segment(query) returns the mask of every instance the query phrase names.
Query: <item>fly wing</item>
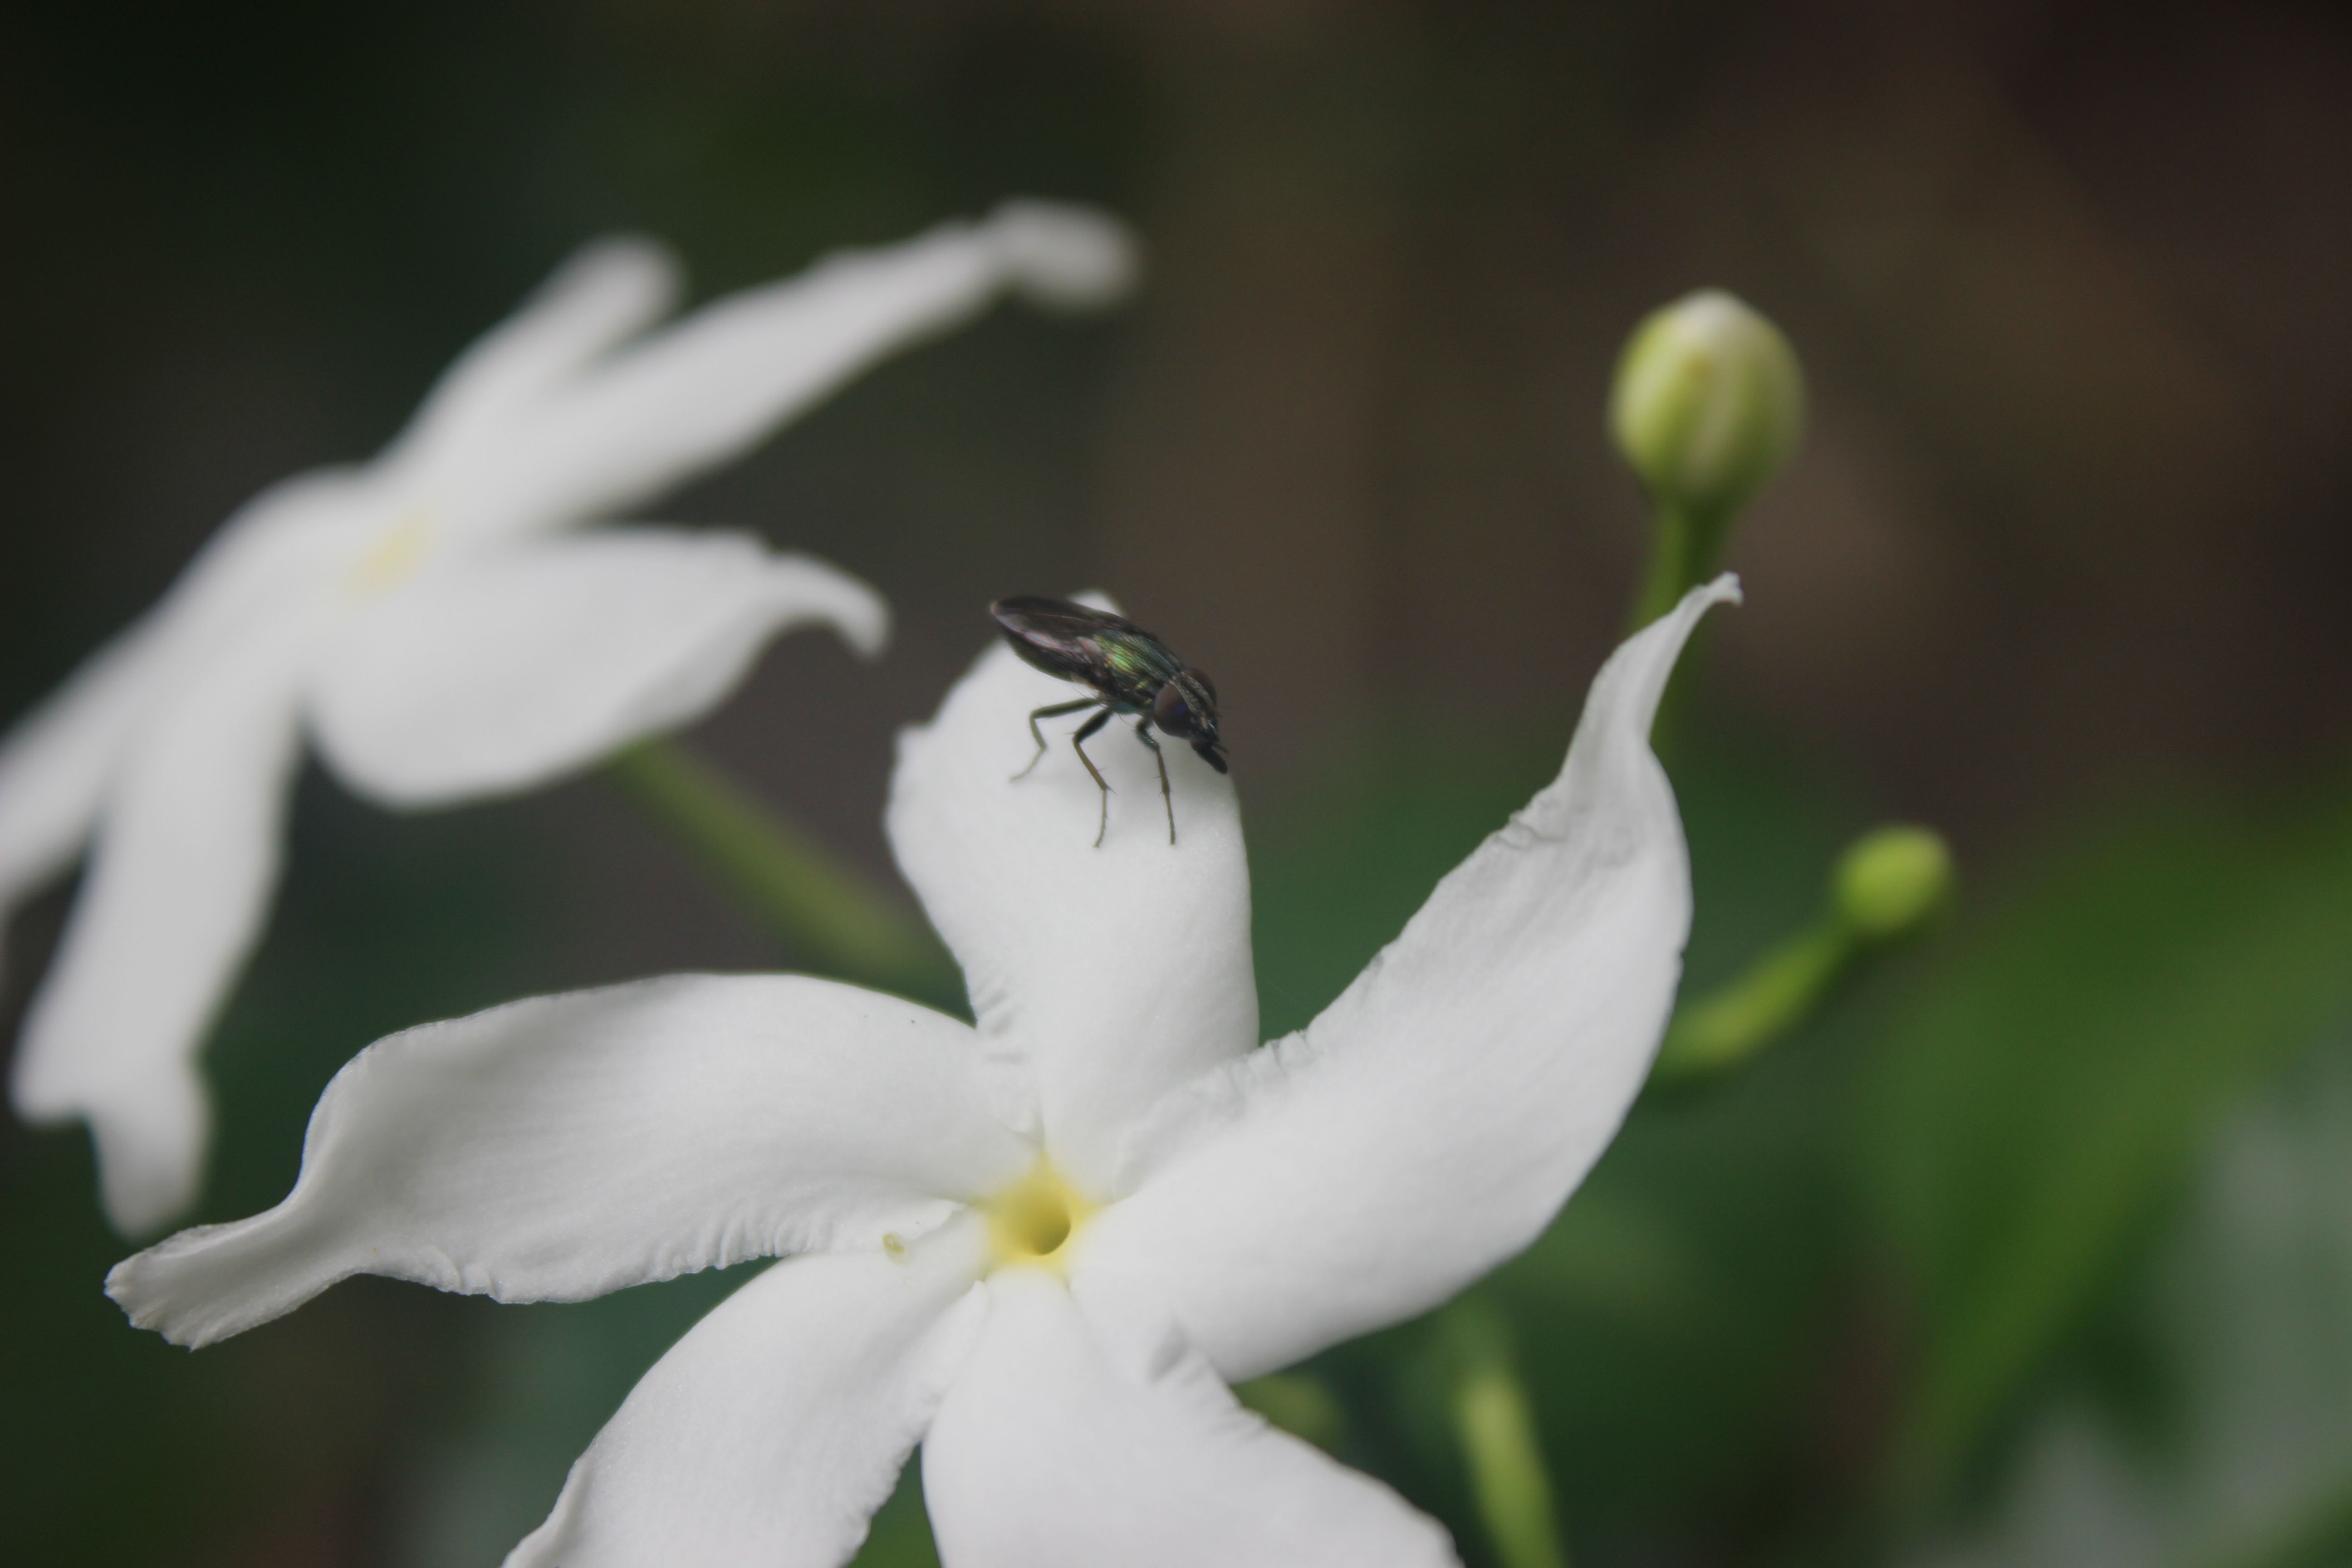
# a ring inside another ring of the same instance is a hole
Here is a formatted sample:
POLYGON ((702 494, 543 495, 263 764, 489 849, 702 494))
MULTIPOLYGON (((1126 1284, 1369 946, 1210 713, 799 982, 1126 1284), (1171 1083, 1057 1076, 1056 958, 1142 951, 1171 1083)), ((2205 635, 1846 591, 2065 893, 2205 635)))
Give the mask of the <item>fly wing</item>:
POLYGON ((1123 701, 1131 701, 1139 689, 1144 700, 1182 666, 1156 638, 1127 620, 1070 601, 1043 596, 1018 596, 996 601, 990 608, 1013 649, 1032 665, 1057 677, 1085 684, 1123 701))
POLYGON ((1135 634, 1139 630, 1122 618, 1067 600, 1043 596, 1024 595, 1001 599, 991 605, 991 613, 1007 635, 1040 649, 1062 653, 1072 658, 1088 658, 1087 650, 1101 634, 1135 634))

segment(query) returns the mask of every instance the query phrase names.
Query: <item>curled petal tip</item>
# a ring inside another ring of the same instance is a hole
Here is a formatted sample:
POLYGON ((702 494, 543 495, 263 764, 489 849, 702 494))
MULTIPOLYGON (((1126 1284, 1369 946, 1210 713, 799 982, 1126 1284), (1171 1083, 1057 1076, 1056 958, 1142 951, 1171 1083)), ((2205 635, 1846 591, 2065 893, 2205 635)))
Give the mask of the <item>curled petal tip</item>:
POLYGON ((893 616, 887 603, 877 591, 861 580, 826 563, 795 552, 772 557, 771 564, 780 602, 793 609, 798 618, 820 620, 830 625, 856 655, 868 660, 887 650, 893 630, 893 616))
POLYGON ((857 655, 866 659, 877 658, 888 647, 895 631, 895 617, 889 604, 881 593, 860 580, 843 573, 849 591, 840 616, 841 636, 857 655))
POLYGON ((892 622, 889 607, 878 595, 869 595, 864 601, 844 610, 836 621, 840 634, 851 649, 862 658, 871 660, 885 652, 891 638, 892 622))
POLYGON ((1140 268, 1139 248, 1131 233, 1118 219, 1084 205, 1018 198, 998 207, 988 221, 988 229, 1017 287, 1035 303, 1058 310, 1088 310, 1113 304, 1133 289, 1140 268))
POLYGON ((650 236, 617 232, 597 237, 575 249, 541 289, 543 295, 553 296, 583 289, 632 300, 635 313, 655 320, 675 308, 683 289, 683 266, 670 246, 650 236))
POLYGON ((140 1266, 145 1256, 142 1252, 115 1264, 106 1275, 103 1287, 104 1294, 122 1310, 134 1327, 164 1331, 166 1338, 172 1337, 167 1330, 162 1330, 153 1305, 141 1289, 140 1266))
POLYGON ((188 1349, 198 1349, 216 1337, 182 1322, 170 1308, 167 1283, 160 1280, 153 1264, 157 1248, 151 1248, 116 1263, 105 1278, 103 1291, 124 1313, 131 1326, 159 1333, 169 1342, 188 1349))

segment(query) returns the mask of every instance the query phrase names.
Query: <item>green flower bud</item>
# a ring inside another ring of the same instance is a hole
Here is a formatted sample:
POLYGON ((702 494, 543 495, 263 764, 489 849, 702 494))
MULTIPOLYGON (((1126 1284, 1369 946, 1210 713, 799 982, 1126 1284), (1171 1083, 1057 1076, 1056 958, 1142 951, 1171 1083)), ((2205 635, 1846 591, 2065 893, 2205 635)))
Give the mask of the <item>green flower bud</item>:
POLYGON ((1614 438, 1660 508, 1721 517, 1737 510, 1784 465, 1798 445, 1804 420, 1804 382, 1796 354, 1773 323, 1727 292, 1710 289, 1694 293, 1649 315, 1637 328, 1620 360, 1609 415, 1614 438))
POLYGON ((1837 917, 1856 938, 1882 942, 1908 933, 1939 912, 1950 895, 1955 871, 1948 846, 1938 835, 1923 827, 1897 826, 1874 830, 1853 844, 1842 858, 1833 874, 1833 902, 1837 917))

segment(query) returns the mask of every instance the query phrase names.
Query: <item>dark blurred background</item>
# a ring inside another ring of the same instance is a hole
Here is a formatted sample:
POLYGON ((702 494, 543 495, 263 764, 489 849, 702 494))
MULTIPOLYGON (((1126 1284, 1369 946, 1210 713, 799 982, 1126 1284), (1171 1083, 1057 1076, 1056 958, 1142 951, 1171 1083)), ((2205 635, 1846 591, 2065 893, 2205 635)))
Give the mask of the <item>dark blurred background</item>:
MULTIPOLYGON (((1874 1560, 2324 1562, 2351 1541, 2352 1436, 2326 1411, 2245 1420, 2326 1472, 2266 1513, 2221 1479, 2221 1525, 2080 1500, 2194 1491, 2209 1448, 2259 1474, 2257 1439, 2204 1436, 2187 1351, 2146 1323, 2259 1319, 2174 1301, 2201 1237, 2236 1236, 2226 1172, 2296 1106, 2325 1105, 2352 1037, 2352 21, 2321 4, 669 4, 154 6, 7 3, 0 26, 0 720, 18 714, 153 597, 236 503, 287 471, 370 455, 448 359, 583 238, 628 228, 673 241, 706 296, 1026 193, 1100 202, 1137 224, 1151 268, 1139 303, 1103 323, 1009 310, 894 362, 660 515, 750 525, 861 573, 894 602, 898 641, 871 667, 815 636, 786 639, 695 742, 877 874, 890 746, 983 644, 990 597, 1100 585, 1217 677, 1251 827, 1268 1027, 1302 1023, 1558 759, 1589 676, 1619 636, 1645 545, 1643 500, 1601 429, 1614 354, 1641 313, 1697 285, 1729 287, 1783 325, 1811 378, 1811 435, 1731 549, 1749 601, 1717 628, 1677 780, 1690 816, 1700 900, 1692 982, 1717 981, 1811 916, 1836 846, 1879 818, 1932 822, 1958 847, 1968 894, 1956 925, 1731 1085, 1643 1110, 1555 1236, 1491 1288, 1509 1307, 1580 1563, 1874 1560), (2068 1482, 2066 1421, 2108 1433, 2132 1485, 2068 1482), (2098 1549, 2033 1546, 2053 1488, 2098 1549)), ((577 1308, 510 1309, 363 1279, 276 1326, 193 1359, 128 1329, 97 1287, 122 1247, 97 1215, 85 1138, 5 1126, 0 1150, 0 1552, 20 1563, 488 1563, 544 1513, 567 1463, 647 1362, 740 1276, 689 1279, 577 1308)), ((379 1033, 534 991, 670 970, 792 963, 601 779, 481 809, 400 820, 356 805, 312 771, 276 923, 206 1057, 223 1107, 205 1219, 266 1207, 291 1182, 306 1111, 335 1066, 379 1033)), ((1441 1360, 1407 1329, 1325 1359, 1346 1423, 1332 1440, 1486 1550, 1426 1385, 1441 1360)), ((2287 1247, 2317 1347, 2276 1382, 2351 1389, 2352 1214, 2287 1247)), ((60 889, 16 921, 0 1019, 11 1032, 67 906, 60 889)), ((886 1514, 876 1557, 923 1553, 910 1495, 886 1514)), ((2352 1105, 2294 1148, 2352 1149, 2352 1105)))

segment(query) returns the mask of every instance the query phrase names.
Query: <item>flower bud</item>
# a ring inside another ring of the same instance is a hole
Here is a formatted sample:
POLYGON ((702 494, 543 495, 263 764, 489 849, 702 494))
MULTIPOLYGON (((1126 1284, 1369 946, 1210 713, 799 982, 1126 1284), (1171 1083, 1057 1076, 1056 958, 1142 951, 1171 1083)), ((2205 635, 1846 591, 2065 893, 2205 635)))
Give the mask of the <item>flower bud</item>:
POLYGON ((1906 934, 1939 911, 1950 895, 1955 873, 1948 847, 1938 835, 1923 827, 1897 826, 1875 830, 1855 842, 1842 858, 1833 874, 1833 901, 1837 917, 1855 938, 1881 942, 1906 934))
POLYGON ((1722 517, 1737 510, 1786 463, 1800 440, 1804 418, 1803 378, 1795 353, 1775 325, 1726 291, 1701 290, 1653 312, 1638 326, 1621 358, 1609 410, 1612 435, 1660 507, 1722 517))

